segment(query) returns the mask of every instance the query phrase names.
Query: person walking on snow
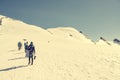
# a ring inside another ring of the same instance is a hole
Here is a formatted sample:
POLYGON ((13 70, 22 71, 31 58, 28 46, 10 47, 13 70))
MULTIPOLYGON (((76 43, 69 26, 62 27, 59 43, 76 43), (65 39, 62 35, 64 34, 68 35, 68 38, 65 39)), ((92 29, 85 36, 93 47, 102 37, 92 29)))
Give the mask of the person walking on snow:
POLYGON ((22 46, 22 43, 20 42, 18 42, 18 50, 21 50, 22 46))
POLYGON ((28 42, 25 42, 24 44, 25 54, 26 52, 25 57, 29 57, 29 53, 28 46, 28 42))
POLYGON ((31 62, 31 65, 33 65, 33 60, 34 60, 36 56, 35 55, 35 48, 33 44, 33 43, 32 41, 28 47, 29 53, 28 66, 31 62))

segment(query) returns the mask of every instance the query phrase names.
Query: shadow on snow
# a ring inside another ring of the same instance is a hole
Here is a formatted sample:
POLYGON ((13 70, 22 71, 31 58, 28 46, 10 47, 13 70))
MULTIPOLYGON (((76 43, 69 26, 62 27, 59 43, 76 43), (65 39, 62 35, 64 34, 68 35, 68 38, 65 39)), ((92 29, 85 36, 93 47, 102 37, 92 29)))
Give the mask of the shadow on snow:
POLYGON ((0 72, 4 71, 8 71, 16 69, 21 68, 27 67, 29 65, 21 65, 19 66, 15 66, 3 69, 0 70, 0 72))
POLYGON ((21 59, 25 59, 27 57, 17 57, 19 58, 8 59, 8 61, 15 60, 21 59))

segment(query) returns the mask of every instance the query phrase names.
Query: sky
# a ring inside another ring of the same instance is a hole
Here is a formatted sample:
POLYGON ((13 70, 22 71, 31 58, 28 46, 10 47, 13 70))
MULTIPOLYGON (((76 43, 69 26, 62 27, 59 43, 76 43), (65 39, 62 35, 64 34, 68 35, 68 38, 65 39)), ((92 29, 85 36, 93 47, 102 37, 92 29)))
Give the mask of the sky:
POLYGON ((120 0, 0 0, 0 15, 2 15, 10 17, 15 19, 20 20, 26 23, 31 24, 44 28, 44 29, 58 27, 72 27, 78 30, 79 31, 81 31, 91 39, 94 41, 100 40, 99 39, 100 37, 104 37, 106 39, 111 41, 115 38, 116 38, 120 39, 120 0))

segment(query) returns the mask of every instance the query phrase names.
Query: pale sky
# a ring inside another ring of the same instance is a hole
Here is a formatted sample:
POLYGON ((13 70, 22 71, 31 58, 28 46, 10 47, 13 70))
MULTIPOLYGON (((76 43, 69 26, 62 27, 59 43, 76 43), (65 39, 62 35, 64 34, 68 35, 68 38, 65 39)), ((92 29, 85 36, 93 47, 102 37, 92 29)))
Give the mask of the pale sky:
POLYGON ((49 28, 65 26, 69 26, 73 27, 87 35, 88 35, 89 38, 93 40, 97 40, 100 38, 98 37, 103 37, 108 40, 112 40, 115 38, 116 38, 120 39, 120 0, 0 0, 0 15, 8 16, 9 17, 23 21, 26 23, 36 25, 41 27, 45 29, 49 28))

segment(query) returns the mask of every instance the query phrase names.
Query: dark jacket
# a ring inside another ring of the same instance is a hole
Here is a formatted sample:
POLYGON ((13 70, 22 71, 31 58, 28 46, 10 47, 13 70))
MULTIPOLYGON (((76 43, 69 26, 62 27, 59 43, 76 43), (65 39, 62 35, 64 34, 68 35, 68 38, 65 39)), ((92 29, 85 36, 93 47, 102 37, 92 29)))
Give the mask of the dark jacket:
POLYGON ((30 45, 28 46, 29 54, 32 55, 33 55, 34 52, 35 54, 35 49, 34 45, 30 45))

